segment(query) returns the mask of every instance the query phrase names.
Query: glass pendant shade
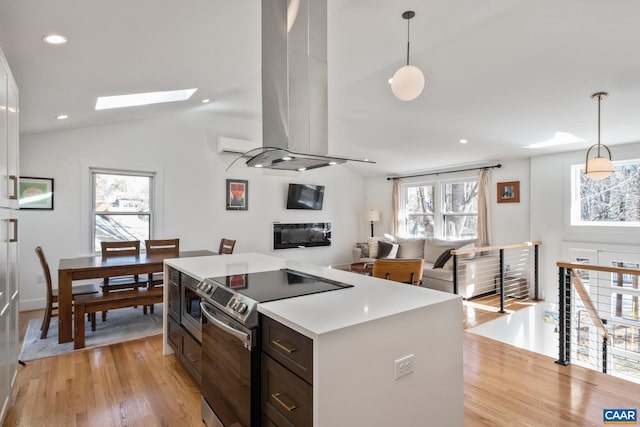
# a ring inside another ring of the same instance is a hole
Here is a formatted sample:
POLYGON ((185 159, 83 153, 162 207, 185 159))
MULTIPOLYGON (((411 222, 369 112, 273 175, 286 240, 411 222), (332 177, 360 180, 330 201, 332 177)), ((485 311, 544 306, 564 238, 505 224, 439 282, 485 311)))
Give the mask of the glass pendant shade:
POLYGON ((609 158, 603 157, 595 157, 588 160, 586 164, 585 173, 589 178, 595 180, 599 180, 604 179, 611 175, 613 171, 613 166, 612 162, 609 158))
POLYGON ((418 97, 424 89, 425 81, 424 75, 418 67, 411 65, 405 65, 397 70, 393 76, 391 86, 393 94, 399 99, 403 101, 410 101, 418 97))

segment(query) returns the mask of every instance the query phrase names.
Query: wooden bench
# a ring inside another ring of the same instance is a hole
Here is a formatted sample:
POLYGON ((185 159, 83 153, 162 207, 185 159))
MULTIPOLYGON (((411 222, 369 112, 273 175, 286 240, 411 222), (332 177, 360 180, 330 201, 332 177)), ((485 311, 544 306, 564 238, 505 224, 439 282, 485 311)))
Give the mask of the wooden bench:
POLYGON ((110 292, 107 294, 101 294, 79 295, 74 300, 74 349, 84 348, 85 344, 85 330, 84 313, 95 313, 101 311, 143 305, 149 305, 163 302, 163 288, 159 287, 154 288, 110 292))

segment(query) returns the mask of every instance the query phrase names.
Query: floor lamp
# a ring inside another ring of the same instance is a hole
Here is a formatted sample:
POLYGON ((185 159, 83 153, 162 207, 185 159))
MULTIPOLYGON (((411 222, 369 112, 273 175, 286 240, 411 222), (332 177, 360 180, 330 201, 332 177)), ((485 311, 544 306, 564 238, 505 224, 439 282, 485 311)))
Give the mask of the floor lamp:
POLYGON ((370 221, 371 225, 371 237, 374 237, 374 222, 376 222, 380 221, 380 211, 371 209, 368 214, 368 220, 370 221))

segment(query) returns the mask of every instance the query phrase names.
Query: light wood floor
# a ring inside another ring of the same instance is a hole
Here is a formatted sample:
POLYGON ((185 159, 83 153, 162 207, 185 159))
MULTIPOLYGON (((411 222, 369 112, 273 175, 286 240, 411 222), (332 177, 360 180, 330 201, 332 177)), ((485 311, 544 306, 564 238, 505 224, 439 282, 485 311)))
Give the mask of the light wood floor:
MULTIPOLYGON (((27 367, 21 367, 5 426, 201 426, 198 390, 173 356, 163 357, 161 335, 125 343, 27 362, 27 367)), ((490 339, 464 332, 464 414, 466 426, 601 426, 603 408, 639 408, 640 385, 576 366, 565 367, 555 364, 552 358, 522 350, 490 339)), ((424 426, 429 426, 428 414, 425 414, 424 426)))

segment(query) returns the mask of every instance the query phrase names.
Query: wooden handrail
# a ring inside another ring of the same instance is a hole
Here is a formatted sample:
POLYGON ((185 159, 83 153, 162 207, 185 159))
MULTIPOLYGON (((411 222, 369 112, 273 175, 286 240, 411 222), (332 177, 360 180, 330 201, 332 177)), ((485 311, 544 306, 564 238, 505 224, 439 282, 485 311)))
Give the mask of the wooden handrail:
POLYGON ((636 275, 640 275, 640 269, 625 268, 619 267, 614 267, 595 265, 575 263, 565 262, 557 262, 557 266, 562 268, 573 269, 590 270, 595 271, 616 273, 636 275))
POLYGON ((486 252, 495 251, 503 249, 510 249, 537 246, 541 245, 543 243, 540 241, 532 241, 530 242, 525 242, 509 244, 489 246, 477 247, 470 249, 461 250, 457 249, 451 250, 451 255, 459 255, 470 254, 478 252, 486 252))
POLYGON ((576 273, 572 271, 571 273, 572 281, 574 288, 577 292, 583 302, 584 306, 593 322, 595 326, 602 334, 604 339, 606 339, 609 343, 609 335, 601 319, 598 314, 597 310, 594 305, 592 300, 580 278, 576 273))

